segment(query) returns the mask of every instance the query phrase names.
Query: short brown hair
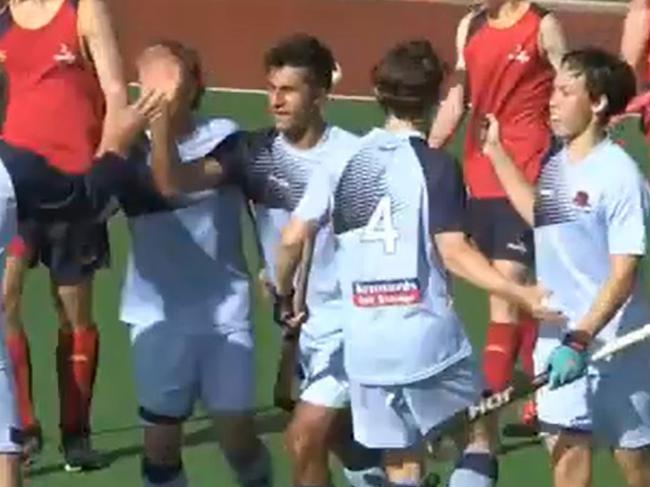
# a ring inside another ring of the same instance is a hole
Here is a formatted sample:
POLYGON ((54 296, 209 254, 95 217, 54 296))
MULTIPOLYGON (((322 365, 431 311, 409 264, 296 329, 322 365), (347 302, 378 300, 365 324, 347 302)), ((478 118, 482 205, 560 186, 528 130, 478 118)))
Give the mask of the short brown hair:
POLYGON ((330 49, 325 44, 315 37, 304 33, 297 33, 281 40, 267 51, 264 58, 264 64, 267 72, 273 68, 281 68, 286 66, 307 69, 312 83, 328 91, 332 88, 332 73, 336 65, 334 57, 330 49))
POLYGON ((597 101, 600 97, 605 96, 607 100, 607 106, 602 116, 602 122, 606 123, 611 117, 623 111, 636 93, 636 80, 632 68, 624 61, 602 49, 591 47, 568 52, 562 59, 562 66, 574 73, 584 76, 586 88, 592 101, 597 101))
POLYGON ((421 116, 438 101, 440 89, 444 74, 444 68, 428 40, 421 39, 402 42, 390 49, 373 69, 371 75, 377 100, 385 111, 394 115, 399 118, 416 118, 421 116))

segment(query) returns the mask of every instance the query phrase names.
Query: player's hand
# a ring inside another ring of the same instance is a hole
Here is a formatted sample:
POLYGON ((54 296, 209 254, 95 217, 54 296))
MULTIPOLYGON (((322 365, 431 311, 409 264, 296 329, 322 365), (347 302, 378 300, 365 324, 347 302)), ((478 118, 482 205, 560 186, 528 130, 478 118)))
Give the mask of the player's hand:
POLYGON ((481 143, 483 153, 487 156, 492 159, 498 154, 503 153, 503 147, 501 143, 499 122, 493 114, 489 114, 480 122, 479 133, 479 139, 481 143))
POLYGON ((562 325, 566 323, 567 317, 560 311, 551 307, 550 298, 551 293, 539 285, 526 285, 521 287, 519 294, 522 306, 528 310, 535 319, 542 321, 546 324, 553 324, 562 325))
POLYGON ((150 120, 159 116, 163 107, 164 99, 164 94, 158 91, 143 91, 140 96, 134 103, 122 108, 107 116, 103 137, 102 152, 112 151, 123 156, 127 155, 131 146, 137 137, 139 137, 150 120))
POLYGON ((587 366, 587 345, 573 339, 572 335, 568 335, 563 342, 563 344, 557 347, 552 351, 547 363, 547 368, 549 375, 549 388, 554 389, 577 379, 583 375, 587 366))
POLYGON ((163 93, 168 102, 173 103, 178 99, 182 88, 183 78, 184 77, 183 68, 179 60, 169 53, 167 49, 161 46, 154 46, 146 51, 139 63, 139 79, 143 90, 155 90, 163 93))
POLYGON ((297 334, 299 330, 294 324, 295 317, 294 312, 294 293, 293 289, 290 293, 283 295, 275 293, 273 295, 273 316, 274 320, 282 329, 284 338, 294 338, 297 334))

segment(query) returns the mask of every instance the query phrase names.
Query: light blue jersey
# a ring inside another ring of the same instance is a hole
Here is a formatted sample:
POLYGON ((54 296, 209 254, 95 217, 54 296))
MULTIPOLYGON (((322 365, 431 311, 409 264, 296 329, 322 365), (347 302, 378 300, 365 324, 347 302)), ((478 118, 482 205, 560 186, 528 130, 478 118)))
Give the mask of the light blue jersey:
MULTIPOLYGON (((243 176, 248 194, 255 203, 256 224, 267 272, 271 282, 275 282, 275 258, 283 227, 288 223, 291 213, 302 197, 314 168, 334 166, 349 158, 358 146, 358 137, 338 127, 328 126, 319 143, 310 149, 302 150, 294 147, 286 141, 283 135, 275 131, 268 131, 263 135, 268 139, 250 154, 243 176)), ((320 338, 341 331, 340 320, 336 319, 341 305, 341 296, 337 273, 334 265, 334 237, 330 223, 324 223, 316 237, 307 293, 307 301, 311 318, 303 327, 303 332, 314 338, 320 338)), ((252 136, 261 137, 259 133, 252 136)))
MULTIPOLYGON (((645 221, 650 202, 647 183, 634 161, 617 145, 607 138, 593 149, 586 158, 578 162, 570 162, 565 148, 549 158, 544 166, 538 184, 535 211, 535 247, 537 276, 541 284, 552 292, 551 302, 569 318, 568 327, 573 329, 589 310, 610 272, 609 257, 617 254, 643 256, 646 252, 646 232, 645 221)), ((597 336, 597 340, 606 342, 619 335, 650 322, 650 308, 640 274, 631 296, 611 321, 597 336)), ((550 325, 548 333, 554 335, 557 328, 550 325)))
POLYGON ((393 133, 377 128, 362 139, 361 148, 352 159, 330 172, 320 171, 315 174, 295 215, 303 221, 318 221, 331 212, 336 242, 336 260, 345 306, 344 335, 345 368, 351 380, 368 385, 396 385, 412 383, 436 375, 471 354, 471 348, 460 321, 453 309, 448 277, 431 238, 432 234, 463 231, 465 196, 459 168, 444 152, 429 149, 420 135, 411 131, 393 133))
MULTIPOLYGON (((243 254, 240 221, 245 202, 242 192, 232 185, 198 195, 196 204, 172 211, 144 202, 131 201, 124 206, 128 216, 132 242, 122 294, 120 320, 135 325, 149 325, 160 322, 181 323, 185 332, 200 331, 216 327, 224 332, 249 328, 249 278, 243 254)), ((230 120, 213 119, 197 122, 193 132, 178 142, 179 156, 185 162, 196 160, 210 153, 225 138, 237 130, 237 125, 230 120)))

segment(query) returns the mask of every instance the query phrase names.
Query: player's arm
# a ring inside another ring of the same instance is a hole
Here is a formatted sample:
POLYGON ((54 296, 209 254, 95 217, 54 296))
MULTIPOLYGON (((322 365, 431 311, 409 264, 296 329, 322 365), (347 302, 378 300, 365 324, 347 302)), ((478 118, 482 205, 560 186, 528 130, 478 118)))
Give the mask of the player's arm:
POLYGON ((540 51, 553 67, 557 71, 567 50, 565 36, 559 20, 552 14, 547 14, 542 20, 540 24, 539 41, 540 51))
MULTIPOLYGON (((115 116, 116 112, 128 104, 127 93, 122 60, 113 27, 109 10, 104 0, 81 0, 79 4, 78 17, 79 31, 84 44, 87 48, 97 74, 101 88, 105 97, 106 111, 104 128, 111 116, 115 116)), ((103 137, 99 147, 98 153, 103 152, 105 141, 103 137)))
POLYGON ((599 291, 591 307, 578 323, 576 329, 586 337, 594 337, 610 321, 629 297, 634 287, 641 260, 646 251, 646 231, 645 222, 648 206, 648 196, 647 189, 641 175, 619 179, 619 184, 610 184, 604 197, 609 249, 609 274, 599 291))
POLYGON ((276 290, 278 295, 284 296, 292 293, 295 275, 302 257, 305 243, 315 236, 320 221, 330 210, 331 193, 333 193, 331 177, 324 165, 320 165, 312 174, 302 199, 292 214, 290 221, 283 230, 280 244, 276 256, 276 290))
POLYGON ((461 120, 465 111, 466 73, 466 68, 463 53, 469 28, 473 13, 470 13, 461 20, 458 27, 456 37, 456 42, 457 60, 454 72, 447 95, 440 105, 430 131, 428 139, 429 145, 435 148, 439 148, 444 146, 455 131, 461 120))
POLYGON ((437 177, 429 182, 430 221, 429 227, 433 241, 446 268, 454 275, 480 288, 516 303, 529 310, 537 317, 557 318, 556 314, 546 309, 543 301, 547 294, 537 287, 522 286, 509 280, 492 266, 483 254, 470 244, 464 232, 465 220, 465 207, 466 197, 459 166, 451 160, 442 160, 436 166, 439 172, 437 177))
MULTIPOLYGON (((166 104, 165 103, 161 114, 150 123, 152 145, 151 158, 151 166, 154 182, 158 191, 166 197, 174 197, 184 193, 216 188, 227 181, 232 174, 215 156, 209 156, 188 164, 181 163, 166 104)), ((230 141, 226 139, 216 150, 230 145, 230 141)))
POLYGON ((621 43, 621 54, 624 60, 638 73, 644 68, 644 62, 645 58, 648 53, 648 47, 650 40, 650 11, 645 0, 631 0, 629 4, 628 13, 624 22, 621 43))
POLYGON ((515 209, 529 225, 534 226, 534 213, 535 189, 533 185, 526 180, 523 174, 506 151, 501 143, 500 138, 499 125, 497 119, 492 115, 488 115, 487 126, 484 136, 484 140, 483 151, 491 161, 492 166, 504 189, 510 201, 515 209))

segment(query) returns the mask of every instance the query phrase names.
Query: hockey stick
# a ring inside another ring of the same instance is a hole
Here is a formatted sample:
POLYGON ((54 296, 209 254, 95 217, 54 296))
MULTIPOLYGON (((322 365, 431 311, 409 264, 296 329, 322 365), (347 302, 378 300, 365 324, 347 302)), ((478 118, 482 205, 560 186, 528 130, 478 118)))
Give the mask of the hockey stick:
MULTIPOLYGON (((286 411, 292 411, 295 405, 294 390, 294 385, 296 378, 296 372, 298 348, 298 335, 285 333, 282 338, 280 359, 273 394, 273 399, 274 405, 286 411)), ((296 287, 294 299, 294 308, 298 308, 300 312, 308 313, 306 301, 309 277, 314 247, 314 236, 305 242, 303 249, 302 258, 296 276, 296 287)))

